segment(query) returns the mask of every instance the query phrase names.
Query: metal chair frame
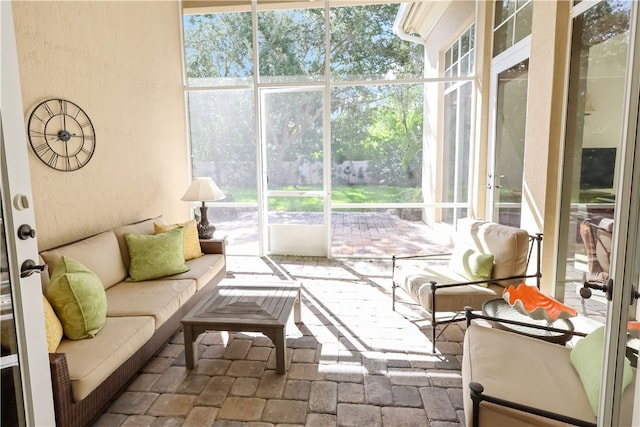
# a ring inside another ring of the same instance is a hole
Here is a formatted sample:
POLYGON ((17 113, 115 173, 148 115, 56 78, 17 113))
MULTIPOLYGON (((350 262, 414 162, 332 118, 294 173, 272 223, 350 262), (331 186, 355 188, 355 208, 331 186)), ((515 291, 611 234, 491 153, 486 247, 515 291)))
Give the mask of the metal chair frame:
MULTIPOLYGON (((463 311, 454 312, 453 316, 445 319, 438 319, 437 314, 437 294, 438 290, 455 287, 494 282, 511 280, 535 278, 538 289, 540 288, 541 270, 541 253, 542 233, 537 233, 533 235, 529 235, 529 250, 526 263, 527 269, 531 260, 534 247, 536 247, 536 272, 532 274, 528 274, 484 280, 448 283, 438 283, 430 280, 432 297, 432 301, 430 313, 432 334, 432 352, 436 353, 436 343, 437 339, 444 331, 449 324, 456 322, 464 321, 465 319, 459 316, 463 311), (445 325, 438 335, 436 333, 437 325, 445 325)), ((444 257, 452 255, 450 254, 426 254, 428 255, 392 256, 392 310, 395 311, 396 299, 396 289, 401 286, 396 283, 395 274, 397 262, 401 260, 418 259, 422 259, 426 260, 438 257, 444 257)))

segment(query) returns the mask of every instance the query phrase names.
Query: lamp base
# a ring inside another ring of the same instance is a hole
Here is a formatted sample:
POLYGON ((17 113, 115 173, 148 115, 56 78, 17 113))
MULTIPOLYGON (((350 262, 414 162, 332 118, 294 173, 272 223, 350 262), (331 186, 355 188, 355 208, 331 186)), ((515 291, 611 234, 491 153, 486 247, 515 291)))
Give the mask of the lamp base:
POLYGON ((197 223, 197 227, 199 239, 204 240, 212 239, 213 235, 215 231, 215 226, 212 224, 210 224, 207 218, 207 208, 204 204, 200 207, 201 215, 200 222, 197 223))

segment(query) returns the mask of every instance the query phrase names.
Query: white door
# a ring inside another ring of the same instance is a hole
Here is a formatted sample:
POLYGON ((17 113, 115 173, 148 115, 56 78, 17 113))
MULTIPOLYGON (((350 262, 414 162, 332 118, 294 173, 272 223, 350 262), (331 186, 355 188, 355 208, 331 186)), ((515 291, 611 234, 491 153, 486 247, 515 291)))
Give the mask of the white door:
POLYGON ((2 333, 2 351, 0 359, 2 395, 1 425, 54 426, 55 422, 42 297, 40 275, 21 271, 29 259, 37 263, 38 257, 36 238, 28 231, 34 228, 34 218, 24 121, 17 62, 11 2, 2 1, 0 5, 2 66, 0 104, 0 193, 2 202, 0 215, 2 264, 0 268, 1 293, 0 298, 2 333), (23 232, 23 239, 19 237, 18 230, 22 226, 23 232))
POLYGON ((322 87, 302 87, 291 89, 262 89, 261 94, 261 113, 262 127, 261 138, 265 153, 263 157, 266 162, 264 182, 266 198, 267 249, 267 253, 274 254, 313 256, 328 256, 327 227, 327 200, 324 175, 324 92, 322 87))
POLYGON ((486 187, 488 195, 486 218, 492 221, 520 228, 525 140, 527 110, 529 57, 530 45, 528 39, 493 60, 491 78, 491 121, 492 131, 486 187))

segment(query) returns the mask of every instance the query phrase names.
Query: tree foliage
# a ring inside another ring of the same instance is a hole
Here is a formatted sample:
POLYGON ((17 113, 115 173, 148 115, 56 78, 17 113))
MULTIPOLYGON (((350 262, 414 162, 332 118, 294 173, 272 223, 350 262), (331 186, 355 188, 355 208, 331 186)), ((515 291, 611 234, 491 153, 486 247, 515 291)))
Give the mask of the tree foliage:
MULTIPOLYGON (((330 104, 332 163, 337 170, 344 161, 367 160, 367 182, 412 186, 419 182, 422 144, 422 85, 377 84, 375 80, 422 76, 422 49, 400 39, 392 33, 392 27, 399 5, 384 5, 332 8, 330 16, 330 76, 325 76, 325 9, 310 9, 258 12, 258 34, 259 82, 275 83, 322 82, 327 77, 333 81, 370 80, 372 85, 334 86, 331 92, 330 104)), ((306 89, 287 92, 264 90, 261 94, 262 131, 267 147, 270 185, 291 185, 292 176, 302 184, 315 177, 289 170, 289 165, 323 163, 323 99, 321 90, 306 89)), ((255 143, 257 139, 253 116, 253 101, 234 102, 229 99, 236 92, 224 90, 217 96, 202 96, 197 106, 190 99, 193 162, 215 163, 216 177, 224 185, 240 185, 240 181, 255 179, 255 174, 248 174, 242 170, 255 168, 255 143), (209 112, 193 112, 195 107, 209 112)), ((218 86, 252 82, 254 71, 251 12, 185 16, 186 66, 190 86, 218 86)), ((322 169, 315 168, 313 174, 322 174, 322 169)), ((361 170, 358 177, 364 181, 365 173, 361 170)))

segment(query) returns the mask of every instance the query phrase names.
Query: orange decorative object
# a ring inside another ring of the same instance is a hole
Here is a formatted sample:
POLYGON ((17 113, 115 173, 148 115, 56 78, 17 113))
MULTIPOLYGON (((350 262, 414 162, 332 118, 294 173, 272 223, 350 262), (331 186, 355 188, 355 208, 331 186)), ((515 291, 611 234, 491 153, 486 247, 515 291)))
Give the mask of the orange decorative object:
POLYGON ((565 305, 554 299, 543 294, 534 286, 528 286, 522 283, 516 287, 512 285, 503 291, 503 297, 509 304, 522 314, 537 320, 546 320, 550 322, 560 319, 564 319, 577 316, 577 311, 569 306, 565 305))

